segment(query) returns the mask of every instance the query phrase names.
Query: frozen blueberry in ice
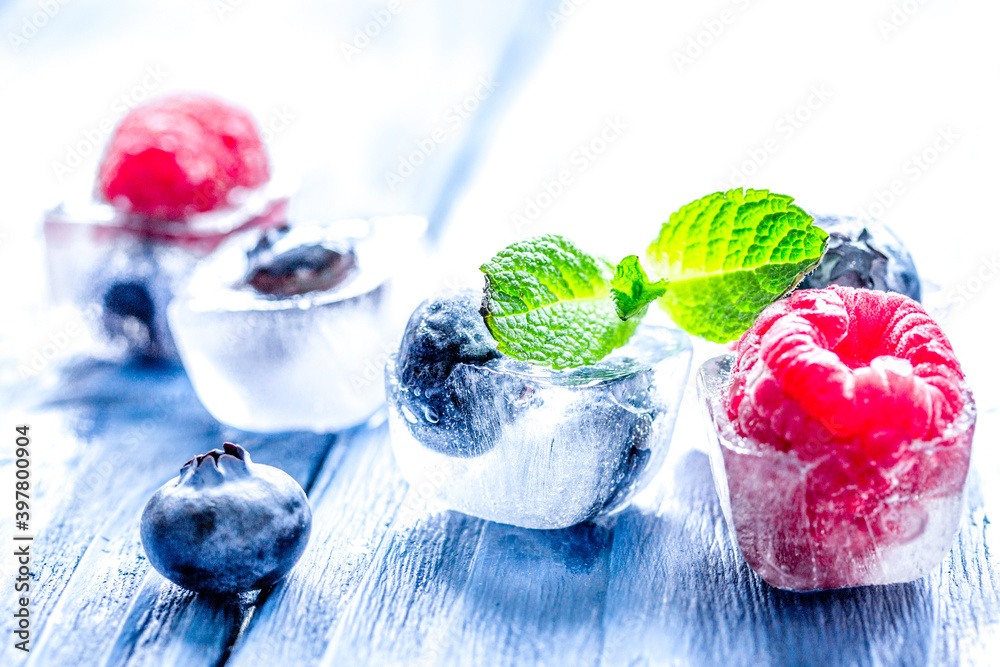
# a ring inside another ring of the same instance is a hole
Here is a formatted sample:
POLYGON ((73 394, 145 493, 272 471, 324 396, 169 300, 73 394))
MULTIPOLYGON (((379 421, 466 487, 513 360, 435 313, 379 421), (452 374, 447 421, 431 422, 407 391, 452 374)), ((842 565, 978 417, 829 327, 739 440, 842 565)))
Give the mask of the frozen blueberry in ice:
POLYGON ((380 372, 402 326, 395 315, 391 277, 395 268, 393 246, 361 220, 321 224, 303 223, 268 232, 263 239, 257 230, 231 238, 192 272, 188 281, 168 309, 168 319, 183 362, 199 397, 215 418, 238 429, 260 432, 296 431, 335 432, 367 421, 386 399, 380 372))
POLYGON ((166 322, 166 307, 178 277, 173 272, 180 258, 174 249, 146 244, 124 244, 109 250, 103 258, 81 282, 80 291, 81 302, 93 304, 99 314, 94 323, 100 327, 101 338, 110 344, 109 349, 125 353, 127 357, 145 360, 158 359, 168 360, 176 357, 176 350, 166 322))
POLYGON ((493 395, 497 402, 497 416, 511 416, 518 406, 505 400, 506 396, 530 397, 531 383, 504 374, 488 375, 466 372, 470 366, 481 366, 501 356, 480 312, 481 292, 467 290, 440 296, 426 301, 417 308, 409 320, 400 345, 398 357, 399 399, 414 419, 408 420, 411 432, 432 449, 455 456, 477 456, 492 448, 491 440, 482 433, 473 433, 467 413, 470 408, 462 398, 468 396, 493 395))
POLYGON ((501 356, 480 312, 481 292, 467 290, 460 293, 427 300, 411 315, 403 336, 399 352, 401 380, 408 386, 426 396, 435 396, 441 393, 445 383, 455 366, 461 363, 481 364, 501 356))
POLYGON ((143 283, 136 281, 114 283, 105 295, 105 308, 107 312, 122 317, 134 317, 144 324, 150 326, 153 318, 154 310, 154 305, 147 289, 143 283))
POLYGON ((166 307, 196 264, 232 235, 251 229, 264 229, 284 223, 288 204, 286 184, 272 180, 265 147, 253 118, 247 111, 215 97, 191 93, 170 93, 130 109, 110 135, 100 163, 94 191, 72 196, 45 214, 44 229, 51 295, 57 300, 68 300, 85 309, 100 308, 100 317, 93 317, 102 345, 101 356, 177 359, 177 351, 167 324, 166 307))
POLYGON ((217 449, 194 458, 181 469, 180 475, 160 488, 148 502, 142 515, 140 533, 142 544, 152 566, 165 577, 184 588, 204 593, 235 593, 269 586, 285 575, 303 553, 310 533, 311 511, 306 495, 295 480, 277 468, 252 462, 248 453, 239 445, 225 443, 222 450, 217 449))
POLYGON ((819 289, 833 285, 897 292, 919 301, 921 294, 920 281, 911 255, 894 233, 881 223, 872 221, 866 222, 848 216, 816 216, 815 223, 830 234, 826 251, 818 267, 802 281, 798 289, 819 289))
POLYGON ((286 298, 311 292, 329 290, 344 282, 357 270, 357 260, 355 252, 345 244, 333 246, 329 242, 297 245, 285 249, 281 248, 280 236, 287 233, 287 229, 276 230, 262 237, 260 241, 248 254, 249 266, 245 282, 260 294, 278 298, 286 298))
POLYGON ((555 370, 520 361, 498 351, 478 311, 481 294, 468 292, 431 299, 419 307, 411 319, 399 351, 386 364, 386 388, 394 455, 405 478, 422 497, 436 496, 448 508, 493 521, 531 528, 561 528, 618 511, 656 473, 664 459, 692 351, 686 334, 660 327, 640 326, 630 343, 593 365, 555 370))
POLYGON ((130 346, 147 356, 152 356, 151 352, 156 346, 156 332, 154 325, 155 305, 147 287, 143 282, 135 280, 114 283, 105 293, 104 302, 104 325, 109 334, 114 337, 121 336, 129 341, 130 346))

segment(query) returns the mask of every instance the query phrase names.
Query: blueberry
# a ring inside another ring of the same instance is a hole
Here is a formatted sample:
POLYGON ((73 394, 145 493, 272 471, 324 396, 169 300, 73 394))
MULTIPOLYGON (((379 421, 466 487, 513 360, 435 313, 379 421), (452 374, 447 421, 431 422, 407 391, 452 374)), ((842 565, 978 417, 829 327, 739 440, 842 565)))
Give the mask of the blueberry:
POLYGON ((154 356, 157 343, 157 332, 155 326, 155 318, 156 310, 154 302, 147 285, 142 280, 128 280, 113 283, 104 294, 104 324, 106 332, 113 338, 121 337, 128 341, 129 347, 141 356, 154 356))
POLYGON ((407 419, 408 427, 415 438, 429 448, 452 456, 469 457, 483 454, 495 445, 490 435, 496 428, 475 428, 482 420, 468 413, 470 405, 478 403, 475 397, 490 396, 496 401, 495 414, 511 419, 518 408, 507 397, 529 396, 532 391, 531 383, 508 374, 481 372, 480 368, 502 358, 480 312, 482 292, 468 291, 436 297, 421 304, 411 316, 404 333, 397 358, 398 387, 389 387, 396 393, 393 397, 417 419, 407 419))
POLYGON ((815 223, 830 234, 826 251, 818 267, 803 280, 798 289, 823 288, 833 284, 868 289, 901 293, 920 302, 921 291, 919 278, 911 255, 899 239, 886 226, 876 222, 864 222, 847 216, 816 216, 815 223))
POLYGON ((262 295, 280 298, 286 298, 315 291, 325 291, 333 288, 350 278, 357 271, 357 258, 353 249, 344 244, 335 244, 328 241, 297 245, 283 241, 291 228, 286 227, 266 233, 248 254, 248 268, 245 280, 246 284, 262 295))
POLYGON ((127 281, 113 284, 105 294, 105 309, 108 313, 123 317, 134 317, 147 326, 151 327, 155 310, 153 302, 146 285, 140 281, 127 281))
POLYGON ((439 394, 456 364, 482 364, 501 355, 480 311, 482 293, 471 290, 466 290, 458 294, 442 296, 423 302, 411 316, 405 329, 399 351, 399 373, 403 383, 427 396, 439 394))
POLYGON ((311 510, 306 495, 295 480, 277 468, 252 462, 248 453, 239 445, 225 443, 222 450, 217 449, 191 459, 181 470, 180 475, 160 488, 147 503, 141 519, 140 534, 143 547, 152 566, 165 577, 183 588, 206 593, 232 593, 257 589, 273 584, 293 566, 305 549, 311 528, 311 510))
POLYGON ((101 325, 107 341, 130 358, 150 360, 177 360, 176 349, 166 321, 166 310, 179 281, 187 276, 193 261, 187 254, 163 244, 135 242, 122 239, 111 246, 96 267, 82 280, 80 298, 86 304, 95 303, 101 306, 101 325))

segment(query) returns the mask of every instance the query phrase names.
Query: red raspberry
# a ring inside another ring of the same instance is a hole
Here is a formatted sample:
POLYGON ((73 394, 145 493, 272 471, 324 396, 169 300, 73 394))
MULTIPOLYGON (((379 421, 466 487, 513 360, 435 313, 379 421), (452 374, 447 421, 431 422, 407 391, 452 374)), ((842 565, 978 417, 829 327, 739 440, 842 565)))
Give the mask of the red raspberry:
POLYGON ((962 409, 962 373, 954 351, 942 332, 917 302, 898 294, 833 286, 825 289, 800 291, 768 308, 739 342, 726 408, 742 434, 784 450, 808 450, 831 447, 833 441, 857 443, 876 462, 891 457, 900 445, 916 439, 928 440, 939 437, 962 409))
POLYGON ((722 401, 737 431, 761 447, 758 456, 724 451, 735 523, 744 557, 769 580, 791 587, 839 587, 871 582, 879 568, 889 568, 883 557, 889 547, 935 539, 932 526, 945 505, 961 495, 968 466, 973 428, 949 430, 972 400, 953 349, 938 326, 914 300, 898 294, 833 286, 820 290, 803 290, 769 307, 738 343, 735 363, 722 401))
POLYGON ((208 96, 191 94, 178 94, 160 98, 133 109, 123 118, 111 138, 100 166, 98 182, 99 193, 109 201, 135 212, 157 219, 182 220, 193 214, 227 206, 230 192, 238 187, 253 188, 263 184, 270 178, 265 150, 252 117, 243 110, 208 96))

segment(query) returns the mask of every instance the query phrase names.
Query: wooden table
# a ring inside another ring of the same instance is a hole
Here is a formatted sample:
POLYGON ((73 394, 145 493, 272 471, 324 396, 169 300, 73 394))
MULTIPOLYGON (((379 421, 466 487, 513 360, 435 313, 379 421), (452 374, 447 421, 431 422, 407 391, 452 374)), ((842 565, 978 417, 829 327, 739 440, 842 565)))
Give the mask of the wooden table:
MULTIPOLYGON (((11 613, 5 613, 1 665, 477 665, 951 664, 1000 660, 998 566, 990 547, 993 538, 978 473, 971 478, 967 517, 950 555, 935 573, 910 584, 807 594, 784 593, 761 582, 734 549, 716 497, 694 397, 688 392, 666 469, 612 527, 586 524, 563 530, 533 531, 487 522, 435 507, 402 480, 390 451, 384 418, 338 435, 241 433, 219 424, 203 410, 181 368, 126 366, 79 360, 63 368, 57 385, 22 389, 8 401, 14 421, 31 425, 34 506, 31 653, 13 649, 11 613), (226 441, 241 442, 257 461, 283 467, 307 489, 314 511, 313 533, 306 554, 288 576, 271 589, 236 597, 213 598, 179 589, 150 568, 139 541, 138 522, 145 501, 191 457, 226 441)), ((3 482, 13 478, 13 447, 3 448, 3 482)), ((4 560, 8 581, 12 561, 4 560)), ((8 586, 8 609, 15 604, 8 586)))

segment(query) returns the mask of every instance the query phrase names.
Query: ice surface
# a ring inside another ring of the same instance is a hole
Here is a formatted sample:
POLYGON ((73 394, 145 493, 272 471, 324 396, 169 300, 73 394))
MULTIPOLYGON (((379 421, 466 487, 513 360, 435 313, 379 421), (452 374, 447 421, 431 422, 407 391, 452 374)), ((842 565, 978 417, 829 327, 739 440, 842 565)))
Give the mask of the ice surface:
POLYGON ((200 214, 185 223, 159 223, 153 228, 142 219, 124 214, 108 204, 90 201, 65 203, 47 213, 43 224, 50 292, 55 301, 70 301, 89 313, 95 307, 99 312, 97 338, 105 341, 112 356, 137 356, 177 359, 177 351, 168 327, 166 311, 170 301, 199 261, 229 235, 240 229, 275 226, 284 222, 287 199, 284 194, 292 185, 286 182, 247 193, 243 205, 237 208, 200 214))
MULTIPOLYGON (((298 246, 318 246, 343 249, 346 242, 354 246, 355 258, 343 281, 331 288, 283 297, 259 293, 247 284, 247 273, 253 269, 261 234, 254 232, 232 239, 199 266, 169 311, 170 323, 186 369, 203 404, 220 421, 242 429, 261 432, 297 430, 332 432, 363 422, 384 402, 384 389, 381 370, 399 333, 390 316, 390 275, 393 259, 381 236, 368 221, 348 221, 334 224, 293 226, 275 248, 283 252, 298 246)), ((424 219, 402 217, 381 222, 418 225, 424 229, 424 219)))
POLYGON ((951 431, 935 442, 911 442, 892 469, 872 472, 836 452, 804 461, 795 452, 782 452, 738 436, 722 405, 722 392, 729 375, 732 357, 724 356, 708 360, 699 371, 698 390, 707 412, 713 475, 727 522, 748 564, 769 584, 791 590, 812 590, 907 582, 922 577, 938 565, 951 548, 964 506, 964 492, 975 420, 975 408, 971 400, 951 431), (882 489, 873 495, 868 489, 882 489))
MULTIPOLYGON (((410 355, 428 352, 405 338, 401 350, 408 358, 393 356, 386 367, 386 382, 394 453, 405 477, 420 495, 438 497, 446 506, 484 519, 531 528, 561 528, 622 509, 662 466, 690 365, 691 345, 686 333, 662 327, 641 326, 630 343, 595 365, 571 370, 555 371, 527 364, 498 353, 481 361, 452 359, 424 377, 410 372, 410 355)), ((475 312, 476 303, 466 294, 467 307, 451 309, 453 314, 475 312)), ((457 326, 458 330, 474 331, 474 327, 457 326)), ((448 338, 443 348, 457 342, 448 338)))

